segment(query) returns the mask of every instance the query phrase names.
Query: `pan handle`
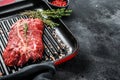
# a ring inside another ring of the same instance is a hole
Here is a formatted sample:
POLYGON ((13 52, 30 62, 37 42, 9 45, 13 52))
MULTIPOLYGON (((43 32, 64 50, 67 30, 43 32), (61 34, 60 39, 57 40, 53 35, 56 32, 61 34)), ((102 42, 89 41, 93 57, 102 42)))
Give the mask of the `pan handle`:
POLYGON ((45 62, 47 63, 36 64, 30 65, 25 67, 19 71, 15 73, 1 77, 0 76, 0 80, 24 80, 25 78, 25 80, 29 77, 33 76, 34 74, 38 73, 40 74, 33 79, 36 80, 50 80, 51 78, 55 73, 56 72, 53 62, 45 62))

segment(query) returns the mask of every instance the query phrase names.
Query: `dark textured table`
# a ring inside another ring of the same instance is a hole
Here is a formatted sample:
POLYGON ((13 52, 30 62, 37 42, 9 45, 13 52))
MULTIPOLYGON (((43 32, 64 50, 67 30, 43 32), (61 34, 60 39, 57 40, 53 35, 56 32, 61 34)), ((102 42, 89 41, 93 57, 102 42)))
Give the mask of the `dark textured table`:
POLYGON ((70 4, 69 8, 73 10, 73 12, 71 16, 63 19, 66 25, 67 25, 79 41, 80 48, 79 52, 77 56, 71 60, 57 67, 57 72, 54 78, 54 80, 120 80, 120 0, 70 0, 70 4))

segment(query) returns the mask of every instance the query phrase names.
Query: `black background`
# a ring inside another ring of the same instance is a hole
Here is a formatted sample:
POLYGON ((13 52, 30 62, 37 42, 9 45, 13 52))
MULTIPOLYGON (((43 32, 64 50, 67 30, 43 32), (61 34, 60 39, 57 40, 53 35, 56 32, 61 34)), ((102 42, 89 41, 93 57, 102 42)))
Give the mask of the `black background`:
POLYGON ((70 0, 70 3, 69 8, 73 10, 72 15, 63 19, 63 20, 65 23, 67 25, 78 40, 79 42, 80 48, 79 52, 77 56, 71 60, 57 67, 56 66, 57 71, 56 76, 55 74, 54 80, 120 80, 120 0, 70 0))

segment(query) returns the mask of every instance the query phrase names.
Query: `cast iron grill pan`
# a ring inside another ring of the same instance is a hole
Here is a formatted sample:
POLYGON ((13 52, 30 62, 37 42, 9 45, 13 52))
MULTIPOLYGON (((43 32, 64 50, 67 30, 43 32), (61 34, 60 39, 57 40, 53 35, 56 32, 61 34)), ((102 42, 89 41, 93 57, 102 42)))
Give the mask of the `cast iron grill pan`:
MULTIPOLYGON (((63 62, 68 59, 74 55, 75 55, 78 49, 77 41, 76 40, 69 30, 68 30, 66 26, 62 21, 63 20, 57 20, 55 21, 61 25, 59 27, 51 28, 48 26, 44 25, 45 27, 43 36, 43 40, 45 48, 43 55, 42 60, 37 60, 36 62, 30 61, 26 64, 21 67, 17 67, 17 66, 10 67, 6 66, 3 59, 2 54, 6 46, 8 39, 8 35, 12 24, 16 22, 18 20, 22 18, 24 19, 28 18, 27 16, 23 16, 16 13, 22 12, 20 11, 25 9, 22 8, 21 10, 17 11, 16 10, 11 12, 7 12, 11 14, 10 16, 6 16, 3 14, 5 16, 0 19, 0 71, 4 77, 4 75, 8 75, 16 72, 17 71, 21 70, 23 67, 33 64, 43 63, 44 62, 51 61, 57 64, 58 62, 58 64, 63 62), (14 11, 14 15, 13 13, 14 11)), ((45 2, 44 1, 40 1, 39 4, 31 2, 32 3, 28 2, 28 3, 33 4, 32 10, 33 9, 50 9, 49 5, 45 2), (33 6, 36 5, 38 6, 33 6)), ((4 12, 5 11, 1 12, 4 13, 4 12)), ((31 10, 31 5, 30 8, 31 10)), ((2 15, 1 13, 0 15, 2 15)), ((15 7, 15 4, 14 5, 15 7)))

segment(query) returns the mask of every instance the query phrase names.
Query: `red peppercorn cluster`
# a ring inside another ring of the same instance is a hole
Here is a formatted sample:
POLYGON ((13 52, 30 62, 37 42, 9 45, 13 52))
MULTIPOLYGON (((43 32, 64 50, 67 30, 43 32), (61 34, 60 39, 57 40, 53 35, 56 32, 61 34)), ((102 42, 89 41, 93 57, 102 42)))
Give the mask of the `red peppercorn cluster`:
POLYGON ((58 6, 63 7, 67 5, 67 2, 64 0, 53 0, 51 3, 56 6, 58 6))

